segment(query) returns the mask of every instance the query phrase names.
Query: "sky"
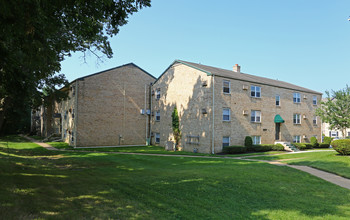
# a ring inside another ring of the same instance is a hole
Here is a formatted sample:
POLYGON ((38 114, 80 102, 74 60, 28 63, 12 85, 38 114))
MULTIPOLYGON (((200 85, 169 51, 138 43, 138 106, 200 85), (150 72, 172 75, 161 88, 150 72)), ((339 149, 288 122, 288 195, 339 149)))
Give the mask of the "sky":
POLYGON ((86 62, 82 58, 83 53, 76 53, 62 62, 61 73, 64 73, 69 81, 84 76, 132 62, 156 77, 160 76, 173 61, 178 59, 231 70, 235 64, 240 64, 242 72, 287 82, 323 93, 327 91, 343 89, 350 84, 350 23, 348 19, 350 15, 350 0, 218 0, 214 1, 204 0, 152 0, 151 7, 142 9, 129 17, 128 23, 120 28, 120 32, 110 40, 114 54, 112 59, 105 58, 102 62, 92 55, 87 57, 86 62))

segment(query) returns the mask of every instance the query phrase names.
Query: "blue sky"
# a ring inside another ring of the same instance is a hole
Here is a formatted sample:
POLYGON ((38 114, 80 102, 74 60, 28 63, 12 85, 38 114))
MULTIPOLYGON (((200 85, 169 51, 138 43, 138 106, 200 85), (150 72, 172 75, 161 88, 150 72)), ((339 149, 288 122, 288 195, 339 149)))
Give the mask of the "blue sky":
POLYGON ((87 58, 86 64, 81 57, 83 53, 77 53, 63 61, 61 73, 64 73, 69 81, 87 75, 132 62, 157 77, 176 59, 184 60, 227 69, 231 69, 236 64, 241 65, 241 72, 284 81, 321 92, 345 88, 346 84, 350 84, 350 24, 348 20, 350 13, 350 0, 219 0, 215 1, 199 0, 185 1, 153 0, 151 8, 145 8, 131 16, 127 25, 121 27, 119 34, 110 40, 114 55, 112 59, 104 59, 102 64, 92 55, 87 58))

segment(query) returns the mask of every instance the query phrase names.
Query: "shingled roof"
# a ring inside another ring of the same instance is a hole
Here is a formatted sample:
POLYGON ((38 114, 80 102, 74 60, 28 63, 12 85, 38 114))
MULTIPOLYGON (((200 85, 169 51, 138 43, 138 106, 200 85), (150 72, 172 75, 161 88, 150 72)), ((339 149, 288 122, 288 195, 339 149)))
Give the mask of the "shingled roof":
POLYGON ((210 66, 194 63, 180 60, 176 60, 174 63, 178 62, 188 66, 199 70, 204 72, 208 75, 213 75, 238 80, 252 83, 256 83, 264 85, 274 86, 275 87, 284 88, 292 90, 304 92, 317 94, 322 95, 322 93, 315 91, 302 87, 288 83, 283 81, 275 80, 263 77, 248 74, 240 72, 235 72, 231 70, 228 70, 210 66))

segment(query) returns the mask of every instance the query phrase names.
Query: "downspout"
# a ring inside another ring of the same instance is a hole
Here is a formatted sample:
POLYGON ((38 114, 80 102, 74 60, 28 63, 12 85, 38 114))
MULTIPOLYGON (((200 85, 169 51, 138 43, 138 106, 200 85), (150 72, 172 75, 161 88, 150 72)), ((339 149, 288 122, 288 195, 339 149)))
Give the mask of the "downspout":
POLYGON ((74 115, 75 113, 74 118, 74 149, 77 145, 77 125, 78 109, 78 79, 75 84, 75 110, 74 115))
POLYGON ((149 145, 151 145, 151 122, 152 106, 152 85, 154 84, 150 83, 149 88, 149 106, 150 114, 148 116, 148 122, 149 128, 148 133, 149 131, 148 135, 149 141, 149 145))
POLYGON ((215 130, 214 125, 215 125, 214 121, 215 117, 215 108, 214 110, 215 104, 215 94, 214 90, 215 92, 214 85, 215 82, 214 77, 214 73, 212 76, 212 94, 213 98, 212 103, 212 154, 216 153, 214 151, 215 143, 214 145, 215 136, 215 132, 214 134, 215 130))
POLYGON ((146 118, 145 123, 146 123, 145 127, 146 125, 145 130, 145 141, 147 146, 147 138, 148 130, 147 132, 148 128, 148 122, 147 117, 148 119, 147 115, 147 111, 146 113, 147 109, 146 111, 147 105, 147 84, 145 84, 145 98, 144 109, 144 113, 146 118))

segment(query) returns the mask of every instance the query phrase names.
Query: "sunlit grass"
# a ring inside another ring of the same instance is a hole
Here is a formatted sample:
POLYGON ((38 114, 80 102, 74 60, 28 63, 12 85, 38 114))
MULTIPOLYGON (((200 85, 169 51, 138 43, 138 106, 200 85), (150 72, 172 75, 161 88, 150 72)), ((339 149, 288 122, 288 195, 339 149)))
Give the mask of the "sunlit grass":
POLYGON ((8 148, 3 146, 4 140, 0 139, 0 174, 0 219, 191 219, 348 219, 350 215, 350 191, 300 171, 285 167, 274 166, 264 163, 231 159, 209 158, 163 157, 132 155, 121 155, 93 152, 83 153, 79 152, 49 151, 20 139, 15 142, 9 142, 8 148), (8 149, 12 155, 5 154, 8 149))

